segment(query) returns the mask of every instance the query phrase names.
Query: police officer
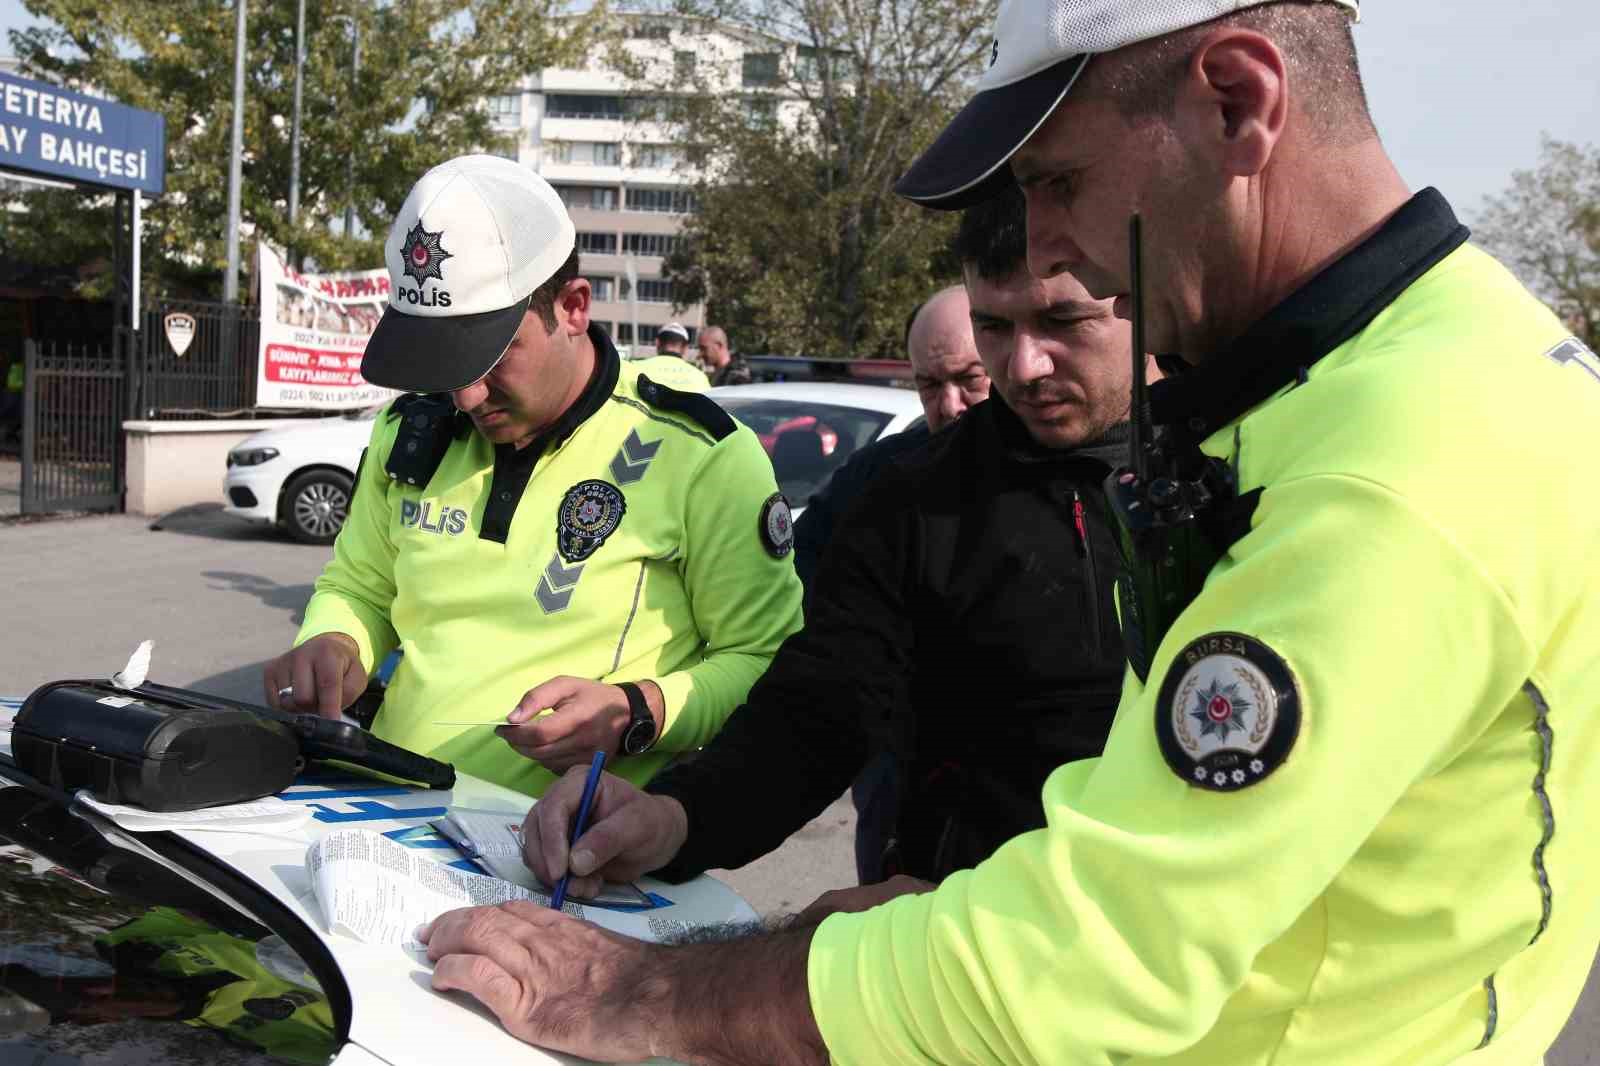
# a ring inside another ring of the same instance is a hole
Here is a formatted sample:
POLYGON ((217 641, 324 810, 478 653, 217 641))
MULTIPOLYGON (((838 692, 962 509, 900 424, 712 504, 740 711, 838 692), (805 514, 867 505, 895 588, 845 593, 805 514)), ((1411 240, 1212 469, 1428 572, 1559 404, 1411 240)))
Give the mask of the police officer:
POLYGON ((800 585, 792 570, 790 516, 760 441, 703 395, 679 392, 625 369, 608 337, 589 321, 590 287, 579 275, 573 225, 551 187, 524 166, 481 154, 451 160, 425 174, 408 195, 385 245, 392 285, 390 304, 363 357, 363 376, 382 386, 413 389, 379 418, 360 469, 350 517, 311 599, 294 649, 266 666, 265 692, 272 703, 335 716, 361 694, 371 667, 397 646, 404 651, 373 729, 379 736, 504 785, 538 795, 556 774, 605 749, 620 774, 642 783, 674 752, 698 748, 714 735, 800 619, 800 585))
POLYGON ((657 355, 636 361, 635 366, 658 383, 683 391, 704 392, 712 385, 703 367, 692 357, 688 347, 688 329, 681 324, 674 322, 661 327, 656 338, 657 355))
POLYGON ((1584 458, 1600 451, 1600 362, 1468 236, 1437 191, 1408 191, 1377 138, 1362 92, 1346 2, 1006 0, 977 95, 900 182, 903 195, 946 208, 1015 178, 1028 196, 1030 266, 1040 276, 1067 270, 1134 317, 1129 219, 1144 220, 1144 312, 1152 350, 1182 353, 1190 369, 1152 388, 1151 409, 1170 434, 1137 465, 1164 474, 1160 493, 1134 470, 1108 494, 1134 530, 1166 532, 1186 553, 1169 554, 1145 531, 1133 536, 1121 615, 1136 645, 1104 756, 1060 767, 1042 790, 1047 823, 928 893, 837 898, 822 924, 734 942, 673 948, 612 946, 583 924, 546 912, 445 915, 429 932, 436 987, 468 988, 524 1038, 599 1057, 802 1063, 1361 1063, 1365 1066, 1540 1062, 1579 995, 1600 939, 1596 849, 1600 745, 1600 501, 1584 458), (648 1011, 627 1012, 625 989, 666 988, 648 1011), (678 973, 717 974, 714 996, 672 984, 678 973), (566 966, 582 959, 583 989, 566 966))

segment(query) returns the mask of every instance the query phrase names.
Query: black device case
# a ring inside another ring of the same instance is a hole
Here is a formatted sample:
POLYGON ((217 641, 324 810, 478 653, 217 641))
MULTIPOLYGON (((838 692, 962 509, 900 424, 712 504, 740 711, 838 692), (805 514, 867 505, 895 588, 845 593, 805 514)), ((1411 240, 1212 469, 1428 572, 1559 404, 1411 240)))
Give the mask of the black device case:
POLYGON ((454 786, 455 773, 452 765, 392 744, 351 723, 323 718, 316 714, 286 712, 216 696, 207 696, 148 682, 139 690, 177 698, 202 700, 211 705, 242 710, 281 723, 293 733, 305 760, 335 761, 409 781, 419 782, 433 789, 448 790, 454 786))
POLYGON ((303 763, 298 740, 288 725, 241 708, 204 702, 205 696, 120 689, 105 681, 68 680, 49 683, 32 692, 12 723, 12 755, 20 770, 66 793, 86 788, 101 801, 132 805, 159 812, 188 810, 260 798, 287 789, 303 763))

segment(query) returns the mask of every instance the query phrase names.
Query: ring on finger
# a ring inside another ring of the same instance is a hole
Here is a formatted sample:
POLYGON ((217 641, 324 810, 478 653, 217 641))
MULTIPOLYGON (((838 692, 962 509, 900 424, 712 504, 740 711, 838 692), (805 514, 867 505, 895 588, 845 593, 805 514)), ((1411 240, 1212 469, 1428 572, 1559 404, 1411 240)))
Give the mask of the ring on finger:
POLYGON ((294 691, 294 687, 291 685, 278 689, 276 695, 279 701, 293 698, 294 691))

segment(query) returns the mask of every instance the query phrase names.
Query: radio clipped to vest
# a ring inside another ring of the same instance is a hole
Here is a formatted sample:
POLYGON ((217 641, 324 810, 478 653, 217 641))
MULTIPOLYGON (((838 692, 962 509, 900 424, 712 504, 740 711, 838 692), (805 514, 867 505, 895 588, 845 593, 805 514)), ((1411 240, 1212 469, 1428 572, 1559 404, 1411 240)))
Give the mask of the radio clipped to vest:
POLYGON ((1136 213, 1130 221, 1133 387, 1129 465, 1113 471, 1104 486, 1125 567, 1117 582, 1126 657, 1141 681, 1146 681, 1160 642, 1180 614, 1199 593, 1208 574, 1232 541, 1219 533, 1228 522, 1224 513, 1238 494, 1237 478, 1226 462, 1201 453, 1197 442, 1181 444, 1175 434, 1157 442, 1151 428, 1143 321, 1141 220, 1136 213))
POLYGON ((385 472, 393 482, 424 488, 443 460, 451 444, 462 434, 464 427, 450 398, 441 394, 406 394, 393 401, 388 417, 399 419, 400 424, 392 447, 385 461, 385 472))

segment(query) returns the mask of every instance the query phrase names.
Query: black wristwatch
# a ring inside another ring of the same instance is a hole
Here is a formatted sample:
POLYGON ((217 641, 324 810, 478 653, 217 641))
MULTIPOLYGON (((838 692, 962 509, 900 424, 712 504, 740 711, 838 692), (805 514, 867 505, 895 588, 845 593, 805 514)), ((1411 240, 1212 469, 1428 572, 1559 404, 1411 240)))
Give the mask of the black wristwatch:
POLYGON ((621 736, 621 754, 630 756, 643 754, 651 749, 657 738, 657 727, 643 692, 636 683, 624 682, 618 685, 627 698, 630 711, 630 719, 621 736))

